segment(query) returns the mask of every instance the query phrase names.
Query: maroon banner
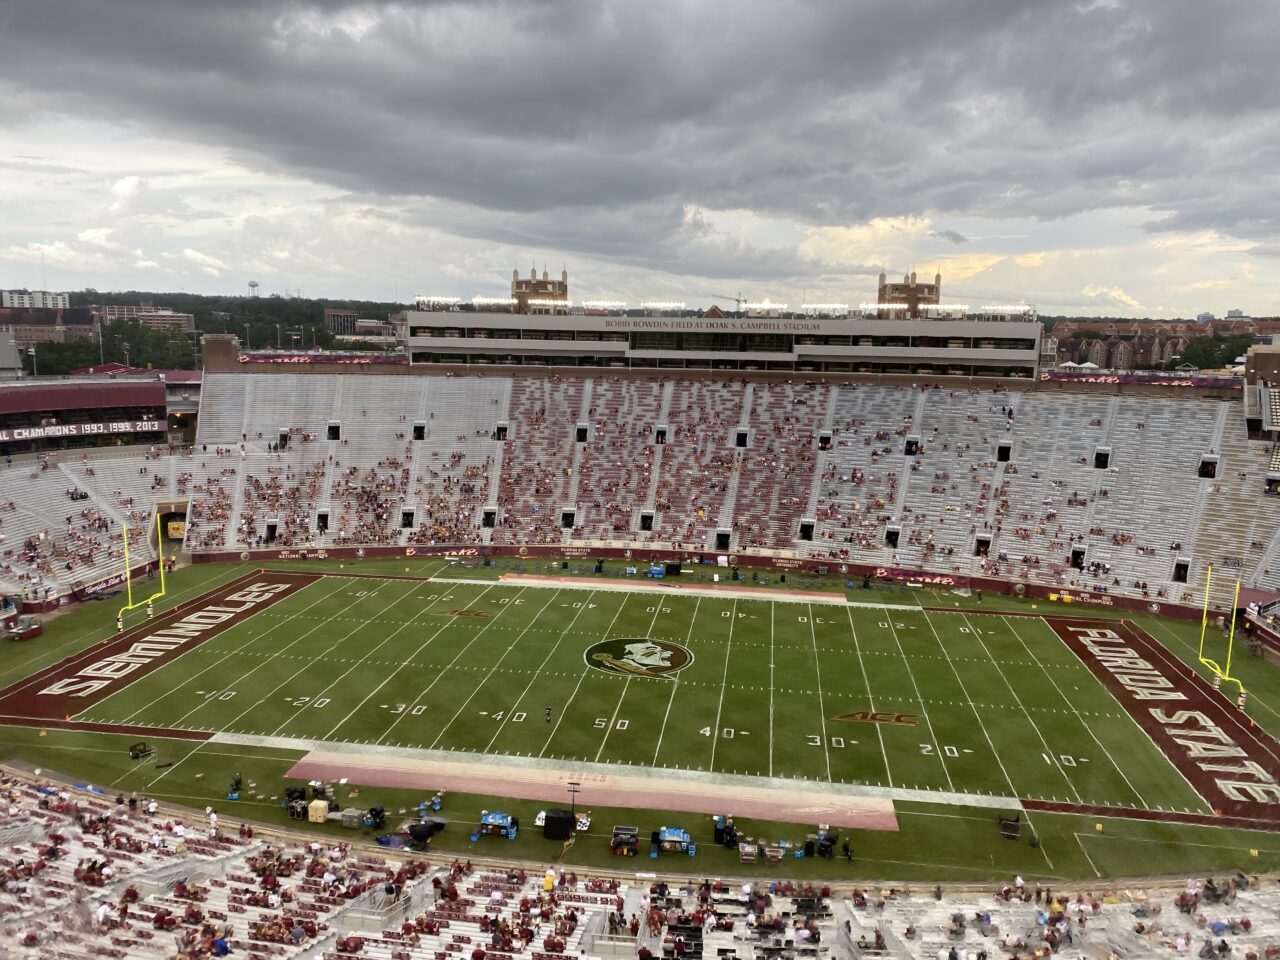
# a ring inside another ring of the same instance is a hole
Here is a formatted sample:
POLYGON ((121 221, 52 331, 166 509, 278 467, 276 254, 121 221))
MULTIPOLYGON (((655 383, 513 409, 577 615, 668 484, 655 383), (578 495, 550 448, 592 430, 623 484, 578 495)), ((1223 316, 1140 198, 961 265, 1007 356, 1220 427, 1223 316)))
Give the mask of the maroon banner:
POLYGON ((1244 379, 1240 377, 1189 376, 1157 372, 1149 373, 1138 372, 1128 373, 1083 373, 1059 370, 1041 371, 1040 377, 1041 381, 1061 381, 1108 384, 1147 384, 1163 386, 1183 387, 1237 388, 1243 385, 1244 379))
POLYGON ((275 364, 331 364, 364 365, 405 365, 409 362, 404 355, 376 354, 338 354, 334 353, 318 354, 286 354, 240 353, 237 359, 240 364, 256 363, 275 364))
POLYGON ((166 422, 158 420, 128 420, 81 424, 58 424, 35 427, 17 427, 9 429, 0 429, 0 442, 18 441, 62 437, 73 437, 144 432, 165 432, 166 422))

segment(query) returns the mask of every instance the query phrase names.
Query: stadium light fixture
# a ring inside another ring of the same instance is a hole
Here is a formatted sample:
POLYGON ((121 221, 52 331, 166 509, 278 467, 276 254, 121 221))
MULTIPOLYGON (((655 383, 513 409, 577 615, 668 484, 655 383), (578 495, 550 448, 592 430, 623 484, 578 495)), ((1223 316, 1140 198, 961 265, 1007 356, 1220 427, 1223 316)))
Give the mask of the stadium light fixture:
POLYGON ((651 310, 682 310, 687 308, 685 302, 669 301, 645 301, 640 304, 640 308, 651 310))
POLYGON ((1024 304, 1014 304, 1012 305, 983 305, 978 308, 980 311, 990 313, 1028 313, 1033 309, 1030 305, 1024 304))
POLYGON ((784 303, 774 303, 767 298, 759 302, 747 302, 742 305, 744 309, 753 310, 784 310, 788 309, 788 305, 784 303))
POLYGON ((896 310, 907 310, 910 305, 901 303, 860 303, 859 309, 865 311, 887 310, 891 311, 896 310))
POLYGON ((418 303, 425 303, 435 305, 455 305, 461 303, 461 298, 449 296, 428 296, 420 295, 415 298, 418 303))
POLYGON ((588 309, 621 309, 627 306, 626 301, 610 300, 585 300, 580 302, 581 306, 588 309))
POLYGON ((473 305, 480 306, 510 306, 516 303, 515 298, 502 297, 474 296, 472 300, 473 305))
POLYGON ((800 309, 810 312, 847 312, 849 308, 849 304, 835 303, 814 303, 801 305, 800 309))
POLYGON ((548 307, 563 307, 568 308, 573 306, 574 301, 570 300, 565 300, 541 298, 535 298, 527 301, 529 306, 548 307))

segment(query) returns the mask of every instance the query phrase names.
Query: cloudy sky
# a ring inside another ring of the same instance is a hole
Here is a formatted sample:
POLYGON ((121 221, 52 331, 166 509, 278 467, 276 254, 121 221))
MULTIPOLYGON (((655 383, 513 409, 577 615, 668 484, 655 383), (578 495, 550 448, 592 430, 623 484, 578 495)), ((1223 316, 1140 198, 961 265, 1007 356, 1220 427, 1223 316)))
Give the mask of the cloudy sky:
POLYGON ((1043 312, 1178 316, 1238 307, 1256 315, 1280 314, 1280 111, 1276 106, 1274 42, 1280 31, 1276 0, 766 0, 583 0, 368 2, 265 0, 0 0, 0 287, 143 289, 237 293, 257 279, 263 292, 405 300, 416 294, 503 294, 513 266, 568 267, 574 297, 677 298, 698 304, 735 293, 787 302, 873 299, 876 273, 941 270, 949 302, 1035 301, 1043 312))

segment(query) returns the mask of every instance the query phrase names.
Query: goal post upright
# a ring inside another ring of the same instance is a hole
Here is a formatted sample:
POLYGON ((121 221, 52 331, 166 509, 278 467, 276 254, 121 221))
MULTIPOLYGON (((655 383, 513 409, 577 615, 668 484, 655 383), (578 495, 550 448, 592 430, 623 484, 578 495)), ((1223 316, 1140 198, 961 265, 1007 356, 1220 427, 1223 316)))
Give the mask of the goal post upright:
POLYGON ((1199 644, 1198 658, 1203 664, 1204 660, 1204 645, 1208 622, 1208 612, 1212 574, 1212 564, 1209 564, 1207 568, 1202 615, 1202 625, 1199 644))

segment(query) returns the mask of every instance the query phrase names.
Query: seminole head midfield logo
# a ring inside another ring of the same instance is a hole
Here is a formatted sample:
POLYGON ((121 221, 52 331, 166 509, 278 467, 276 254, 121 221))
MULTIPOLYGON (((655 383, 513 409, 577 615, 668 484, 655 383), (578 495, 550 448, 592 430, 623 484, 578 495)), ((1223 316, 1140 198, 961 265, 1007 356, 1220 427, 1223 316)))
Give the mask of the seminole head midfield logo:
POLYGON ((613 638, 593 644, 586 650, 584 657, 588 665, 604 672, 627 676, 661 678, 672 676, 693 662, 693 654, 684 647, 668 641, 649 638, 613 638))

